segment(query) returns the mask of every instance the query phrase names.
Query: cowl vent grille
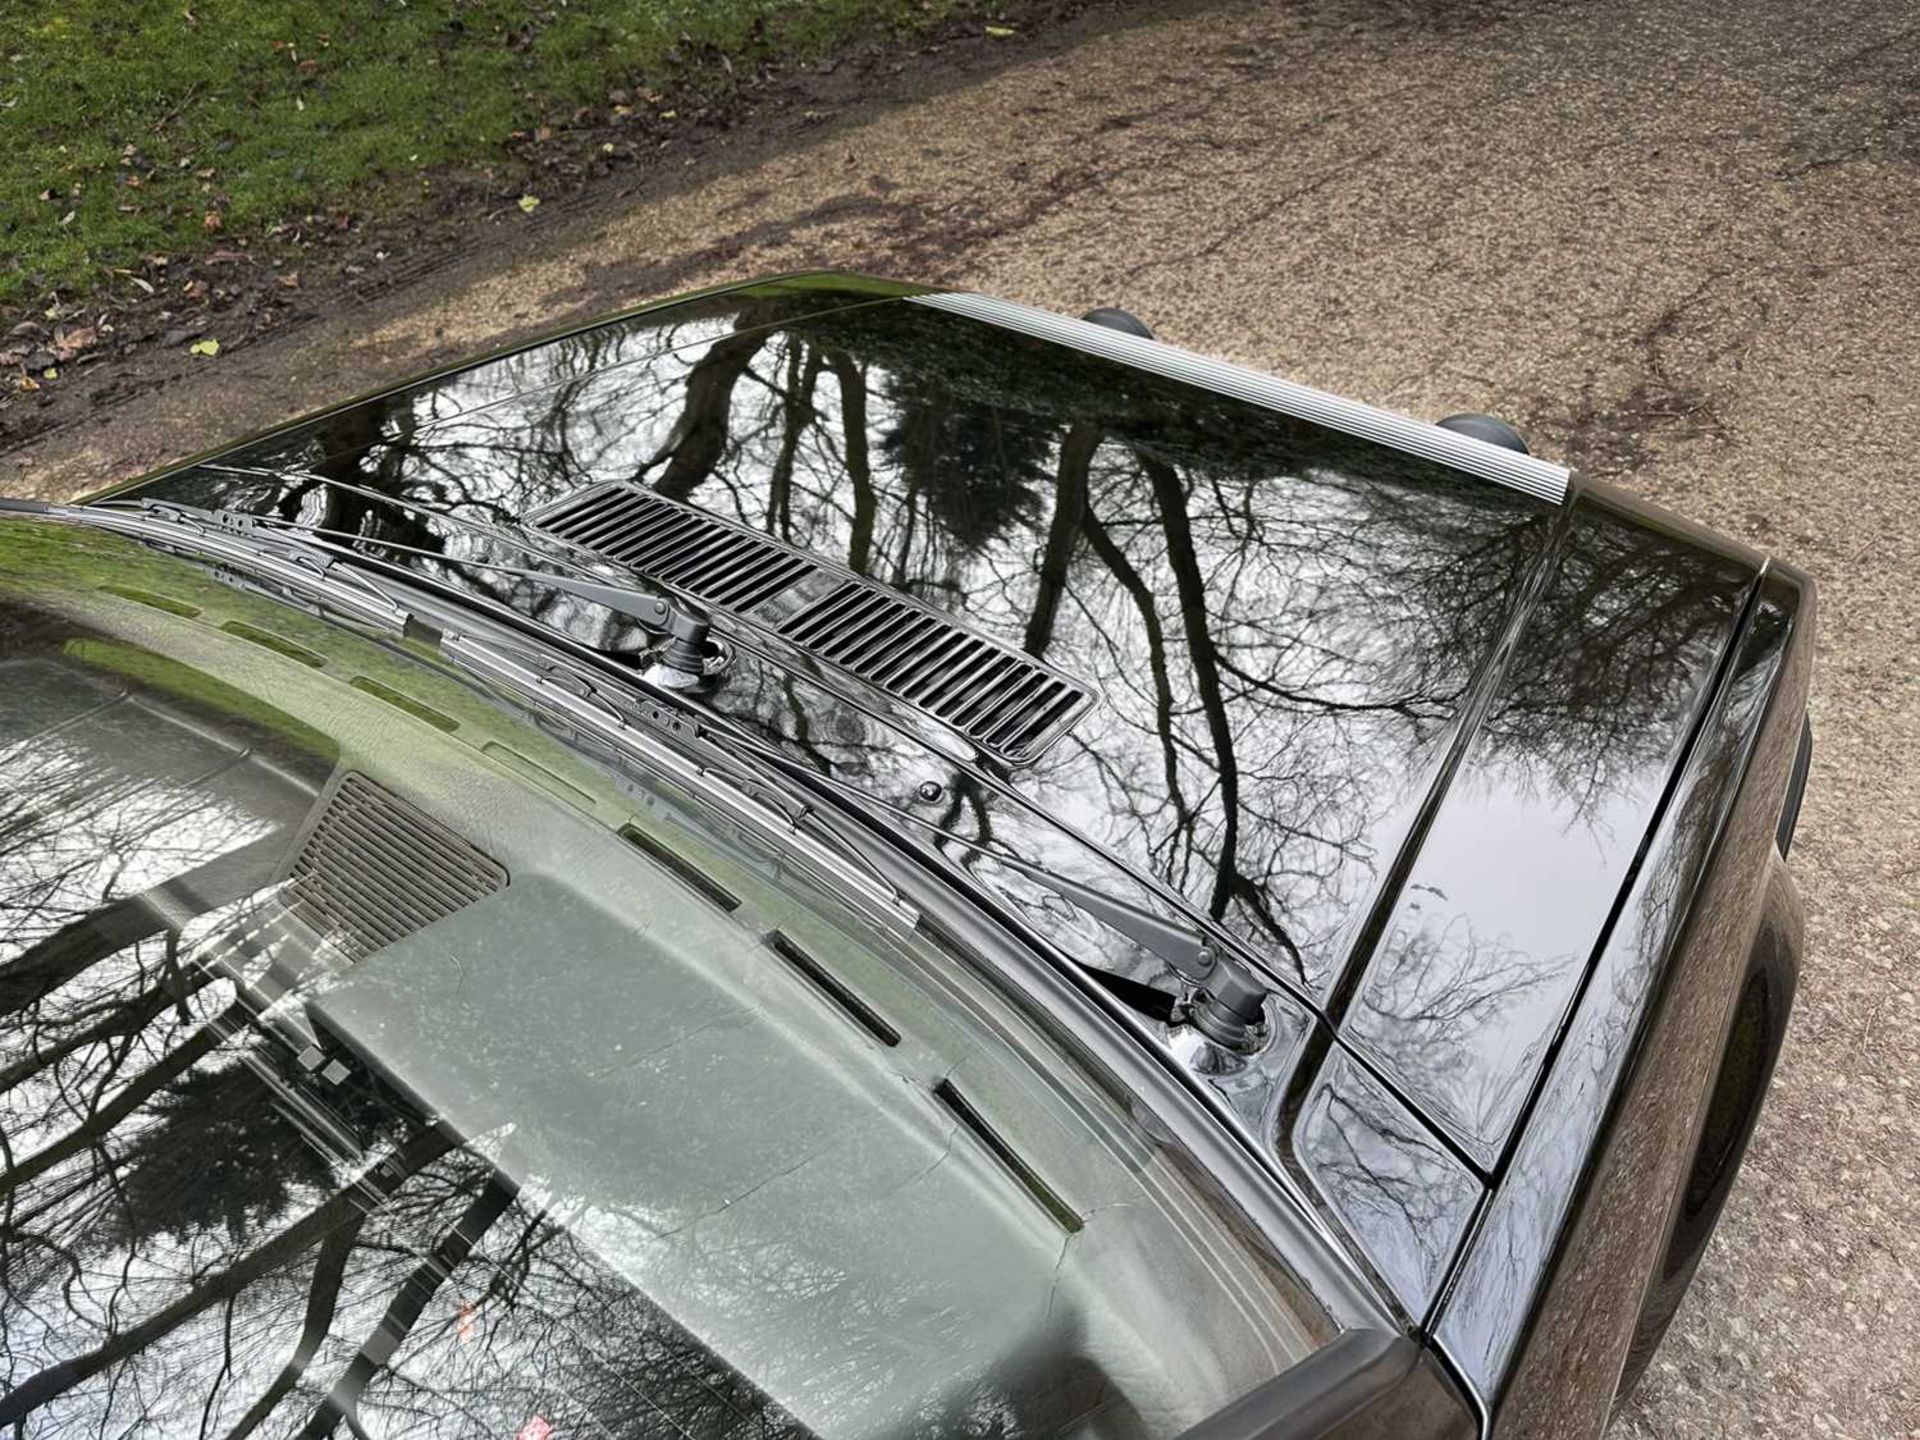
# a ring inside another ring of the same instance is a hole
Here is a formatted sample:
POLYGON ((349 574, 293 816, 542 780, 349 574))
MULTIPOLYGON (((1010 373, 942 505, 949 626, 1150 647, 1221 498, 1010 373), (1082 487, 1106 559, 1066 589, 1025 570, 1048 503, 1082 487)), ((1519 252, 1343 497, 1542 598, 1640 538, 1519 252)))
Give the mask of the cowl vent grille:
POLYGON ((983 752, 1012 767, 1031 762, 1076 719, 1093 697, 1087 687, 1004 644, 963 629, 949 616, 787 545, 624 480, 591 486, 528 517, 529 524, 598 556, 673 586, 693 597, 755 621, 819 662, 842 671, 956 730, 983 752))
POLYGON ((292 867, 288 897, 295 915, 334 943, 346 959, 355 962, 504 887, 509 877, 502 866, 441 823, 358 773, 345 775, 292 867))
POLYGON ((817 568, 807 559, 772 541, 624 482, 590 488, 535 516, 531 522, 540 529, 612 561, 661 580, 705 602, 734 611, 748 611, 797 584, 817 568))
POLYGON ((1005 646, 959 628, 938 613, 851 578, 817 602, 789 618, 779 629, 784 639, 953 727, 982 749, 1016 765, 1032 760, 1075 718, 1091 697, 1085 687, 1005 646))

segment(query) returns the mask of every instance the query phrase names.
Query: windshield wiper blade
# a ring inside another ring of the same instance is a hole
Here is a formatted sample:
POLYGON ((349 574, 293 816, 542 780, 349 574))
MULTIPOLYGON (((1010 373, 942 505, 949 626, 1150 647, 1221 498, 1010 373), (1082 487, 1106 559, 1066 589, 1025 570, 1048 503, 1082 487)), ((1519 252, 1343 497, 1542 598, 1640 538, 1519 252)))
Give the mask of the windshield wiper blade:
POLYGON ((233 521, 238 518, 189 506, 150 502, 134 508, 120 502, 91 505, 68 505, 26 500, 0 500, 0 509, 44 515, 125 535, 141 542, 178 546, 189 538, 196 552, 215 561, 245 568, 258 576, 318 593, 326 607, 374 628, 403 633, 412 615, 410 606, 333 550, 302 542, 295 537, 254 531, 233 521))
MULTIPOLYGON (((302 469, 284 469, 204 461, 199 470, 250 478, 317 484, 481 535, 571 574, 563 574, 456 556, 375 536, 329 528, 281 516, 241 512, 205 512, 248 515, 257 523, 277 525, 350 544, 370 544, 455 565, 527 577, 635 620, 651 631, 664 632, 666 644, 648 675, 653 682, 666 688, 692 689, 709 679, 711 612, 673 592, 653 592, 621 578, 612 567, 573 543, 513 524, 509 526, 475 519, 448 509, 302 469)), ((130 497, 125 501, 107 501, 102 504, 146 503, 130 497)))
MULTIPOLYGON (((871 842, 833 807, 823 810, 740 756, 743 751, 782 777, 800 773, 832 790, 848 791, 871 808, 871 798, 728 726, 719 726, 675 704, 596 686, 579 668, 548 655, 467 636, 446 635, 441 644, 442 654, 494 682, 540 693, 613 740, 631 742, 635 730, 653 741, 641 758, 656 762, 669 755, 668 773, 696 792, 715 781, 778 819, 782 839, 801 837, 830 851, 839 863, 832 868, 842 880, 855 879, 895 922, 912 908, 869 853, 871 842)), ((982 845, 971 848, 1026 874, 1155 955, 1196 988, 1190 1003, 1151 985, 1081 962, 1090 979, 1135 1011, 1164 1024, 1190 1023, 1223 1046, 1247 1049, 1262 1029, 1268 989, 1238 960, 1206 942, 1199 932, 982 845)), ((909 812, 882 808, 962 845, 972 843, 909 812)))
MULTIPOLYGON (((247 478, 320 485, 416 515, 426 516, 495 540, 552 564, 567 566, 589 578, 605 578, 603 569, 574 558, 578 548, 555 537, 551 539, 516 523, 505 524, 479 520, 433 504, 390 494, 371 487, 330 477, 308 469, 247 466, 215 461, 202 463, 195 468, 204 471, 247 478)), ((275 516, 290 523, 306 523, 275 516)))
POLYGON ((212 510, 173 501, 149 498, 140 500, 106 501, 89 508, 144 513, 184 522, 269 546, 285 546, 304 537, 322 542, 323 553, 337 557, 350 543, 365 543, 441 561, 445 564, 498 572, 534 580, 634 619, 652 631, 665 630, 678 612, 690 608, 670 597, 629 585, 489 561, 459 557, 374 536, 326 528, 284 518, 237 511, 212 510))
POLYGON ((624 615, 665 640, 645 673, 654 684, 671 689, 694 689, 711 678, 710 612, 674 595, 652 592, 633 585, 456 556, 381 538, 242 511, 215 510, 169 500, 129 497, 76 508, 85 512, 151 516, 262 548, 296 553, 311 566, 370 560, 350 546, 363 543, 437 560, 445 564, 513 574, 624 615))

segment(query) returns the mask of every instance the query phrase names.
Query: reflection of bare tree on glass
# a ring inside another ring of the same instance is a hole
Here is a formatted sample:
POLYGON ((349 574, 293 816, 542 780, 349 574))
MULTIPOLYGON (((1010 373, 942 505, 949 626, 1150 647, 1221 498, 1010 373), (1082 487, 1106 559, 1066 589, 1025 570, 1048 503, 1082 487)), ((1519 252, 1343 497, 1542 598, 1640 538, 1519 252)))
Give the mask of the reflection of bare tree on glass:
MULTIPOLYGON (((1475 1070, 1475 1053, 1462 1045, 1462 1037, 1473 1035, 1500 1013, 1522 1003, 1556 979, 1563 963, 1558 955, 1541 956, 1497 938, 1477 937, 1465 919, 1451 916, 1443 926, 1412 931, 1405 943, 1382 951, 1382 961, 1354 1002, 1360 1011, 1356 1028, 1370 1034, 1390 1022, 1395 1068, 1442 1085, 1468 1083, 1464 1072, 1475 1070)), ((1491 1102, 1509 1106, 1516 1097, 1502 1092, 1491 1102)), ((1545 1049, 1546 1035, 1535 1041, 1534 1055, 1545 1049)))
MULTIPOLYGON (((1439 763, 1470 690, 1533 586, 1532 634, 1482 721, 1482 748, 1515 789, 1565 795, 1578 823, 1604 823, 1601 800, 1643 756, 1650 708, 1666 703, 1704 619, 1632 545, 1600 546, 1563 562, 1563 584, 1535 586, 1553 517, 1542 507, 1486 483, 1276 415, 901 304, 843 309, 758 297, 730 310, 569 336, 544 361, 375 404, 348 429, 320 427, 277 458, 314 468, 351 459, 356 483, 482 518, 510 518, 592 480, 632 479, 893 583, 1094 684, 1103 702, 1019 783, 1043 805, 1069 810, 1094 839, 1157 876, 1317 991, 1327 989, 1439 763), (1578 653, 1573 669, 1537 658, 1578 653)), ((440 576, 602 641, 606 622, 536 585, 424 560, 440 576)), ((363 526, 453 557, 484 554, 484 543, 399 519, 389 506, 363 526)), ((750 719, 819 751, 818 724, 787 696, 750 719)), ((852 763, 845 745, 813 756, 821 764, 852 763)))
POLYGON ((1403 1302, 1418 1314, 1430 1299, 1479 1196, 1479 1184, 1433 1140, 1428 1132, 1347 1058, 1335 1058, 1303 1108, 1295 1133, 1295 1150, 1324 1198, 1348 1223, 1369 1237, 1369 1252, 1403 1302))
MULTIPOLYGON (((957 404, 935 371, 891 376, 885 386, 887 407, 895 419, 881 431, 879 451, 891 463, 900 491, 897 503, 915 516, 901 531, 902 544, 894 556, 890 581, 909 592, 925 591, 941 572, 928 562, 929 552, 965 558, 988 548, 1037 512, 1053 436, 1052 422, 1012 407, 957 404)), ((927 592, 922 598, 945 600, 947 596, 927 592)))

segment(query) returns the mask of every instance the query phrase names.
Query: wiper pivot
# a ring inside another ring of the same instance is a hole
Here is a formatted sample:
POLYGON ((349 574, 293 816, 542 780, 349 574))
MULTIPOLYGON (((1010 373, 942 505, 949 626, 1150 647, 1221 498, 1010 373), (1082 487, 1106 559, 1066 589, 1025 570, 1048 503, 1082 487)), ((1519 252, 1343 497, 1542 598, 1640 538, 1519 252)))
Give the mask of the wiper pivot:
POLYGON ((1228 1048, 1245 1050, 1254 1043, 1264 1019, 1264 1002, 1272 991, 1237 960, 1214 947, 1199 930, 1162 917, 1037 865, 998 851, 971 846, 990 859, 1024 875, 1135 942, 1197 988, 1186 1016, 1203 1035, 1228 1048))

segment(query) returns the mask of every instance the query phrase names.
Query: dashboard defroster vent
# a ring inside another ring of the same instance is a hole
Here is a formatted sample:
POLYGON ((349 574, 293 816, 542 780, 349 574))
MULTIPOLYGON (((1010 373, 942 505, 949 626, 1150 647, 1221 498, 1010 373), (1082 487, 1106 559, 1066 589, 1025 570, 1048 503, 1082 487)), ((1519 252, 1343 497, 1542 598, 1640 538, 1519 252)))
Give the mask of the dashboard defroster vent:
POLYGON ((506 886, 509 877, 502 866, 437 820, 356 772, 345 775, 293 864, 287 898, 295 915, 335 944, 344 958, 353 963, 506 886))

